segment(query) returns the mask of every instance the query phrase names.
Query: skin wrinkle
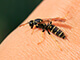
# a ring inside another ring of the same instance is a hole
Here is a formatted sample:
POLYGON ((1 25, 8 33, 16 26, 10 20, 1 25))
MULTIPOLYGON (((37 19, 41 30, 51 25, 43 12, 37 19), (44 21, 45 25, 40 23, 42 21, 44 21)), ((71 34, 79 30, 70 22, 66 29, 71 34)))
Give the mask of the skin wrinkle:
POLYGON ((76 60, 77 59, 74 55, 74 54, 71 50, 71 53, 70 53, 73 58, 74 56, 76 60))
MULTIPOLYGON (((60 55, 59 59, 64 60, 65 60, 65 57, 67 57, 66 59, 69 57, 65 55, 63 56, 65 56, 63 59, 62 54, 58 54, 60 55)), ((58 55, 57 53, 56 55, 58 55)))
POLYGON ((16 53, 17 57, 16 58, 15 55, 11 57, 14 58, 15 57, 15 59, 22 59, 20 58, 25 59, 22 57, 24 57, 23 53, 21 56, 21 51, 22 53, 21 49, 22 51, 21 47, 19 51, 19 47, 17 47, 15 52, 13 53, 16 53), (17 51, 18 49, 18 53, 17 51), (20 56, 20 57, 19 58, 19 56, 20 56))
POLYGON ((41 49, 36 47, 36 51, 37 50, 39 55, 43 55, 41 54, 43 53, 41 49))
POLYGON ((77 59, 75 54, 76 54, 75 49, 74 50, 70 52, 74 55, 75 55, 74 57, 77 59))
MULTIPOLYGON (((72 52, 72 54, 73 54, 73 53, 72 52)), ((75 57, 75 56, 74 55, 74 57, 75 57)))
POLYGON ((36 47, 36 51, 37 50, 39 55, 41 56, 42 55, 40 50, 36 47))
MULTIPOLYGON (((46 42, 47 40, 48 46, 53 46, 55 48, 54 46, 57 46, 52 44, 56 43, 54 42, 56 41, 52 40, 52 37, 49 41, 47 38, 46 42)), ((49 39, 50 37, 47 33, 48 37, 49 39)))
POLYGON ((61 54, 59 58, 58 56, 59 55, 55 52, 56 55, 55 55, 57 59, 57 60, 62 59, 61 54))
POLYGON ((72 57, 70 58, 76 57, 72 54, 71 50, 70 53, 68 50, 67 55, 68 56, 72 57))
MULTIPOLYGON (((40 48, 42 47, 42 50, 46 52, 46 50, 45 50, 48 46, 46 44, 47 47, 43 47, 46 46, 42 44, 40 48)), ((43 51, 43 53, 44 53, 44 52, 43 51)), ((46 54, 45 53, 45 55, 46 55, 46 54)))
MULTIPOLYGON (((39 51, 39 49, 37 53, 39 53, 36 55, 41 55, 41 53, 39 51)), ((33 50, 37 48, 35 47, 31 47, 32 49, 30 50, 34 49, 33 50)), ((33 51, 34 52, 36 53, 37 52, 33 51)))
MULTIPOLYGON (((52 55, 53 52, 51 53, 49 51, 51 50, 51 48, 46 51, 46 53, 48 52, 48 54, 50 56, 49 54, 51 54, 52 55)), ((53 51, 54 51, 54 50, 53 51)))
POLYGON ((45 54, 43 55, 41 54, 45 52, 43 52, 44 50, 42 52, 42 48, 40 48, 41 56, 44 57, 47 55, 45 54))
MULTIPOLYGON (((30 48, 30 47, 28 47, 29 50, 27 51, 28 53, 31 53, 31 52, 28 52, 29 51, 32 50, 32 53, 34 52, 35 54, 37 54, 38 56, 40 55, 35 52, 35 51, 33 51, 33 50, 35 50, 36 48, 32 47, 30 48)), ((32 55, 33 56, 34 54, 32 55)), ((31 56, 29 55, 29 56, 31 56)), ((26 52, 26 51, 25 52, 26 52)))
POLYGON ((32 48, 28 47, 28 49, 26 50, 22 50, 27 47, 25 46, 23 47, 21 47, 23 48, 19 50, 21 50, 20 53, 22 55, 24 55, 25 59, 30 57, 29 56, 25 57, 27 56, 25 55, 29 55, 30 52, 29 51, 33 52, 32 48))
MULTIPOLYGON (((64 51, 62 54, 58 54, 64 59, 66 56, 68 58, 68 55, 63 53, 66 52, 66 48, 65 47, 63 51, 64 51), (65 57, 63 58, 62 55, 64 55, 65 57)), ((65 46, 66 47, 66 46, 65 46)))
MULTIPOLYGON (((65 47, 67 47, 66 45, 65 47)), ((66 49, 65 48, 65 50, 66 50, 66 49)))
MULTIPOLYGON (((70 57, 74 57, 73 56, 72 54, 68 54, 69 53, 69 49, 68 52, 66 54, 67 57, 70 58, 68 56, 70 55, 70 57)), ((66 46, 65 45, 65 47, 66 47, 66 46)), ((66 52, 66 49, 65 50, 66 52)), ((72 59, 70 59, 70 60, 71 60, 72 59)))
POLYGON ((80 57, 79 58, 80 55, 80 54, 79 54, 76 52, 75 54, 77 59, 78 56, 79 59, 80 57))
MULTIPOLYGON (((50 53, 49 50, 50 52, 50 48, 48 51, 50 55, 51 53, 52 57, 54 56, 55 58, 55 55, 52 54, 53 52, 50 53)), ((49 54, 48 56, 50 56, 49 54)), ((49 59, 51 59, 50 57, 49 59)), ((54 51, 54 50, 53 49, 53 51, 54 51)), ((46 51, 46 53, 47 53, 47 52, 46 51)), ((55 53, 54 52, 54 54, 55 54, 55 53)), ((47 58, 48 60, 48 57, 47 58)), ((54 58, 52 58, 52 59, 53 59, 54 58)))
POLYGON ((25 52, 27 51, 22 50, 22 52, 20 52, 20 55, 23 55, 24 59, 25 59, 29 58, 25 56, 29 54, 25 52))
MULTIPOLYGON (((38 55, 39 56, 39 54, 36 54, 36 51, 34 51, 35 50, 35 48, 34 49, 32 48, 31 50, 33 49, 33 51, 32 52, 30 52, 32 54, 32 58, 35 55, 35 56, 38 55), (35 54, 36 54, 36 55, 35 54)), ((29 56, 31 56, 30 54, 29 56)))

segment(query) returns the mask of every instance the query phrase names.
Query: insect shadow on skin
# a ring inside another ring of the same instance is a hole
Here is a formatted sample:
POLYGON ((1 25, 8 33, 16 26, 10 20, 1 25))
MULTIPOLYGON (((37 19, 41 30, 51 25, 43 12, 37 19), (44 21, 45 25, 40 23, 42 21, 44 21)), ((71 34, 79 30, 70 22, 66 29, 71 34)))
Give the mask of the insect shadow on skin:
MULTIPOLYGON (((58 43, 58 42, 50 33, 51 32, 58 36, 64 39, 65 39, 66 35, 65 37, 64 32, 61 31, 57 26, 67 27, 67 28, 71 28, 71 27, 67 25, 63 25, 63 26, 59 24, 56 24, 56 23, 53 25, 52 26, 52 21, 54 21, 65 22, 66 20, 66 19, 58 17, 56 18, 51 18, 43 19, 39 19, 31 20, 31 21, 24 24, 20 25, 20 27, 25 25, 28 24, 30 25, 31 29, 33 29, 32 34, 33 34, 35 28, 39 28, 43 30, 42 31, 41 33, 43 38, 43 32, 46 30, 48 33, 53 39, 53 41, 54 39, 60 49, 61 50, 62 50, 58 43), (45 22, 48 22, 48 24, 45 24, 45 22), (58 25, 56 26, 54 25, 58 25), (50 32, 49 32, 49 31, 50 31, 50 32)), ((42 43, 43 41, 42 39, 41 42, 38 43, 38 45, 42 43)))

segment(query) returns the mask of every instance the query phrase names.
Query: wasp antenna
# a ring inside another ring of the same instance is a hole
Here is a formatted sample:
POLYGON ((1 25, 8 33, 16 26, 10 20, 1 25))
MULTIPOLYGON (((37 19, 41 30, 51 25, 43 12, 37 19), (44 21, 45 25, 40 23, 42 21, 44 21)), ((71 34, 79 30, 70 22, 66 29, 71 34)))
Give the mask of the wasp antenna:
POLYGON ((25 26, 27 24, 29 24, 29 22, 22 24, 18 27, 25 26))

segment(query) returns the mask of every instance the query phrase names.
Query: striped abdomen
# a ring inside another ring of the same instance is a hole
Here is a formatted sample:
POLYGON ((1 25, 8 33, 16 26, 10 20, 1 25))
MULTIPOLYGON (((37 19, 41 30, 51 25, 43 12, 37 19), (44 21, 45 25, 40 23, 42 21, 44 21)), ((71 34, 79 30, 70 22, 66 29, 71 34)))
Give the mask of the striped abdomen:
POLYGON ((57 27, 55 25, 51 25, 50 27, 50 31, 56 35, 64 39, 65 37, 64 33, 57 27))

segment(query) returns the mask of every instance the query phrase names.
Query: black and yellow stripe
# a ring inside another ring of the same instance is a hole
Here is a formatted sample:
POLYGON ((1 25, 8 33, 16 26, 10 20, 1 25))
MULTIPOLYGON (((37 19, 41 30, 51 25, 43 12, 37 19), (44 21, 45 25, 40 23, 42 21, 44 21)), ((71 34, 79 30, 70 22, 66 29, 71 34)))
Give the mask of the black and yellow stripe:
POLYGON ((50 27, 50 31, 56 35, 64 39, 65 37, 64 33, 57 27, 55 25, 51 25, 50 27))

